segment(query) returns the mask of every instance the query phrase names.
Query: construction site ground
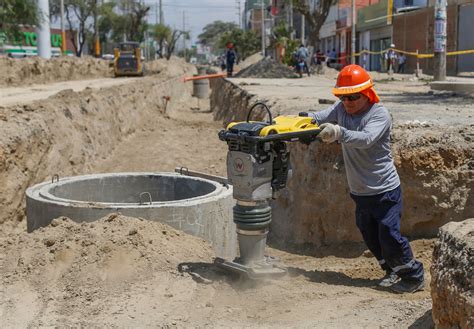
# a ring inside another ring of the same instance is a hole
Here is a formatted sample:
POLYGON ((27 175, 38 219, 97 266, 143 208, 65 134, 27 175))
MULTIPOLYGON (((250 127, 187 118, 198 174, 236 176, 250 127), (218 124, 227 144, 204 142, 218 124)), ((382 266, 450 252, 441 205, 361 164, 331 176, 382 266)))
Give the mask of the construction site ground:
MULTIPOLYGON (((411 241, 416 257, 422 261, 426 269, 427 283, 424 291, 408 295, 399 295, 375 288, 383 273, 363 244, 326 246, 312 252, 311 256, 270 248, 267 253, 280 258, 290 273, 282 279, 253 282, 225 273, 213 265, 213 251, 206 242, 161 224, 115 214, 90 224, 77 224, 65 218, 56 219, 51 226, 26 234, 25 217, 8 218, 0 227, 0 327, 44 327, 69 326, 104 327, 219 327, 426 328, 431 326, 430 267, 434 238, 411 241)), ((226 145, 216 137, 223 124, 214 120, 208 102, 187 96, 169 111, 148 112, 143 124, 121 138, 110 152, 90 158, 81 168, 69 171, 80 174, 131 171, 171 171, 180 166, 207 173, 225 176, 226 145)), ((425 83, 405 80, 380 85, 380 93, 401 109, 399 113, 408 124, 421 124, 432 119, 443 120, 448 124, 473 119, 464 97, 472 104, 470 96, 450 96, 454 100, 449 108, 428 103, 423 107, 421 103, 429 88, 425 83), (403 104, 403 92, 419 93, 418 107, 424 110, 422 117, 410 110, 415 99, 403 104)), ((309 109, 313 99, 333 99, 328 91, 334 80, 322 76, 292 80, 234 80, 238 84, 259 89, 260 94, 282 102, 279 107, 309 109)), ((81 80, 0 90, 0 106, 4 112, 44 97, 44 91, 83 88, 113 88, 116 83, 140 86, 140 79, 119 79, 81 80)), ((31 183, 47 179, 43 173, 31 183)), ((78 97, 73 91, 61 97, 78 97)), ((53 107, 55 98, 46 100, 53 107)), ((2 193, 8 193, 9 189, 3 187, 2 193)), ((174 62, 168 65, 184 65, 174 62)))

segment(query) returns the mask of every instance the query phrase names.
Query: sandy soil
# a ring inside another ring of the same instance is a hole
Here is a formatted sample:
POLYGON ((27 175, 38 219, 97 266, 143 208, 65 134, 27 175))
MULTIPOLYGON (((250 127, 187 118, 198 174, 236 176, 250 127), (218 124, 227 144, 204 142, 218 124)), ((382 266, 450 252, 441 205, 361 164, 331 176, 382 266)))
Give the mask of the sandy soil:
POLYGON ((56 94, 61 91, 66 90, 71 90, 77 92, 81 91, 87 88, 105 88, 138 81, 141 78, 123 78, 119 79, 111 78, 104 78, 100 79, 83 80, 73 81, 65 81, 48 84, 36 84, 25 87, 9 87, 0 89, 0 106, 9 106, 17 104, 26 103, 48 98, 49 97, 56 94))
MULTIPOLYGON (((412 295, 397 295, 374 288, 382 274, 374 260, 362 245, 338 246, 311 251, 310 255, 290 253, 284 250, 268 249, 269 254, 278 257, 288 266, 289 274, 283 279, 251 282, 226 274, 213 265, 213 254, 207 243, 194 237, 183 234, 161 224, 116 215, 112 215, 91 224, 76 224, 64 218, 55 220, 52 225, 29 234, 24 232, 24 220, 19 226, 8 222, 0 227, 0 327, 52 326, 123 327, 279 327, 426 328, 430 322, 431 301, 429 291, 429 276, 426 290, 412 295)), ((212 120, 207 105, 194 99, 165 114, 158 111, 139 129, 121 141, 110 155, 99 157, 89 163, 87 172, 151 171, 170 171, 179 166, 225 176, 226 145, 218 140, 217 133, 222 124, 212 120)), ((416 256, 429 268, 433 244, 432 240, 418 240, 413 243, 416 256)))
POLYGON ((0 86, 10 87, 13 86, 23 86, 38 83, 42 84, 58 81, 77 80, 108 77, 113 77, 113 71, 112 62, 85 56, 81 58, 69 57, 62 57, 46 59, 35 57, 20 59, 14 59, 6 57, 0 57, 0 86))

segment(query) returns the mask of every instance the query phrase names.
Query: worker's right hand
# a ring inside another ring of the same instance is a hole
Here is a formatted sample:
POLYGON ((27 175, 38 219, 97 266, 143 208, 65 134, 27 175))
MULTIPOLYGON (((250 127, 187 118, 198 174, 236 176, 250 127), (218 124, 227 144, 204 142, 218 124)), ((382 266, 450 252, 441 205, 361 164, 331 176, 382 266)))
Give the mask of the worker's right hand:
POLYGON ((325 143, 331 143, 337 141, 339 141, 341 137, 341 130, 339 125, 335 125, 330 123, 325 123, 318 126, 323 130, 319 133, 318 137, 325 143))

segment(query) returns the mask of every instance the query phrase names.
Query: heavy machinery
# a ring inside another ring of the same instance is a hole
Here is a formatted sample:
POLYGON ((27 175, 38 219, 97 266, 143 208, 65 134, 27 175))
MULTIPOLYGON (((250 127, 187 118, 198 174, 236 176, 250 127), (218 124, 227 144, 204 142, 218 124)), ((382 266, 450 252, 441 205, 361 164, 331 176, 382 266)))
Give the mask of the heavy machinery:
POLYGON ((144 72, 141 54, 141 50, 138 42, 124 42, 119 44, 119 47, 114 49, 114 73, 116 77, 123 76, 143 76, 144 72))
POLYGON ((264 254, 267 236, 272 217, 269 200, 275 196, 275 192, 285 187, 290 170, 290 154, 287 147, 287 142, 299 141, 308 144, 315 140, 320 130, 314 119, 303 112, 298 115, 279 116, 272 120, 270 109, 263 103, 256 103, 249 109, 246 122, 232 122, 218 134, 220 140, 227 142, 228 147, 227 160, 227 173, 229 183, 233 185, 233 196, 236 200, 236 204, 233 209, 233 218, 237 231, 240 256, 231 261, 216 259, 218 265, 233 272, 245 275, 252 279, 285 275, 287 270, 274 259, 264 254), (268 122, 250 121, 251 113, 258 106, 262 106, 267 111, 269 118, 268 122))

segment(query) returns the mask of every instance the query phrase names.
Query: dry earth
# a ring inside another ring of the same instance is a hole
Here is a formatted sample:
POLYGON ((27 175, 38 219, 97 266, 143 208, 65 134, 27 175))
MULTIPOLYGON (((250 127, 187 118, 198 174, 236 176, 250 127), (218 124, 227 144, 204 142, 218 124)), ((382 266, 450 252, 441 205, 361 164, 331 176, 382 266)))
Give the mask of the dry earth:
MULTIPOLYGON (((374 260, 361 244, 341 245, 310 250, 310 256, 288 253, 284 248, 268 250, 270 254, 279 257, 288 266, 289 276, 277 281, 248 282, 224 273, 213 265, 213 254, 206 242, 158 223, 112 215, 91 224, 76 224, 65 218, 56 219, 52 225, 29 234, 25 232, 25 221, 18 203, 18 211, 11 214, 0 227, 0 327, 46 327, 61 326, 114 327, 282 327, 425 328, 430 326, 431 300, 429 290, 429 271, 426 291, 404 296, 376 289, 376 280, 383 275, 374 260)), ((216 138, 222 123, 213 121, 208 104, 197 106, 197 100, 185 95, 168 111, 145 111, 146 102, 135 101, 144 118, 127 125, 123 118, 117 122, 126 126, 121 137, 109 149, 95 139, 121 135, 104 125, 93 128, 94 116, 85 122, 92 127, 92 133, 106 127, 102 135, 87 135, 93 148, 85 154, 78 153, 71 164, 67 149, 52 149, 60 159, 63 153, 67 158, 60 161, 46 157, 42 161, 55 161, 63 166, 64 173, 84 174, 95 172, 144 171, 170 171, 180 165, 213 174, 225 175, 226 146, 216 138)), ((100 98, 101 93, 122 102, 121 92, 129 96, 139 95, 141 86, 148 88, 151 77, 141 82, 133 82, 133 87, 109 87, 97 92, 94 88, 78 93, 70 91, 59 94, 61 108, 57 115, 64 115, 63 107, 71 106, 71 113, 77 117, 81 107, 76 107, 75 98, 91 99, 92 108, 103 101, 105 107, 117 106, 113 101, 100 98)), ((15 122, 32 113, 23 108, 36 108, 34 103, 27 105, 20 102, 12 107, 6 106, 1 110, 8 122, 15 122), (10 111, 20 108, 22 112, 13 112, 20 118, 16 120, 10 111)), ((413 242, 416 255, 429 269, 433 247, 433 240, 418 240, 413 242)), ((44 111, 54 112, 54 105, 58 98, 52 97, 39 103, 44 108, 33 114, 49 116, 44 111)), ((21 163, 31 150, 19 147, 8 159, 21 163)), ((34 171, 34 164, 30 164, 33 182, 47 178, 48 171, 43 164, 42 170, 34 171)), ((168 76, 185 74, 184 70, 176 68, 181 63, 169 63, 167 69, 168 76)), ((3 198, 10 197, 3 186, 3 198)), ((190 90, 176 87, 181 94, 190 90)), ((77 129, 66 122, 66 129, 77 129)))

